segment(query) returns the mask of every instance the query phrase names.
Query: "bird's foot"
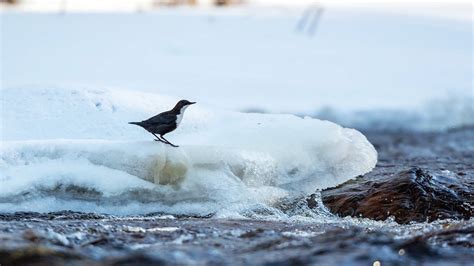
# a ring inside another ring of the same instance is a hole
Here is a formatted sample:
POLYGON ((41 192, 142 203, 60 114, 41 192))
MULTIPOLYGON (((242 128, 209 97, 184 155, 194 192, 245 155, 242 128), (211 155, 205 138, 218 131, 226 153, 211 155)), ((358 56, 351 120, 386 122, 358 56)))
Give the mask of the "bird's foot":
POLYGON ((164 140, 158 139, 154 139, 154 141, 158 141, 164 143, 164 144, 168 144, 173 147, 180 147, 177 145, 175 145, 171 143, 163 141, 164 140))
POLYGON ((175 145, 170 142, 163 137, 163 135, 160 136, 164 143, 171 145, 173 147, 180 147, 177 145, 175 145))

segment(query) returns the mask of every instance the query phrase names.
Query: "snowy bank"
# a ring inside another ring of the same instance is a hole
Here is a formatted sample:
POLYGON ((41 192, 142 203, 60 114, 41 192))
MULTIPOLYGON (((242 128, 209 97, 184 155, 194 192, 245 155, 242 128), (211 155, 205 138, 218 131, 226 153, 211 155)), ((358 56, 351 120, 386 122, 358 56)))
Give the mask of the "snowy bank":
POLYGON ((177 99, 146 93, 117 90, 59 89, 8 89, 2 91, 1 103, 3 108, 0 131, 3 135, 0 163, 0 211, 32 210, 47 211, 66 209, 123 214, 158 211, 189 214, 227 213, 242 214, 256 208, 272 208, 272 204, 281 199, 305 194, 340 183, 371 170, 377 161, 376 151, 363 135, 355 130, 343 128, 331 122, 288 115, 247 114, 211 109, 197 105, 187 110, 181 127, 169 135, 168 139, 182 147, 175 148, 153 141, 150 134, 126 122, 141 120, 171 107, 177 99))
MULTIPOLYGON (((217 107, 240 111, 251 109, 269 112, 316 115, 350 127, 384 125, 410 128, 435 129, 473 124, 472 93, 472 20, 452 20, 429 16, 403 15, 395 12, 392 5, 384 9, 362 8, 326 8, 315 32, 311 33, 309 22, 303 19, 304 10, 280 8, 264 9, 245 8, 231 9, 168 9, 130 14, 44 14, 5 12, 0 14, 2 22, 2 80, 0 87, 11 88, 28 86, 41 87, 115 87, 178 96, 217 107)), ((460 8, 471 15, 471 7, 460 8)), ((445 14, 447 9, 437 7, 438 12, 445 14)), ((412 12, 412 8, 404 7, 403 11, 412 12)))

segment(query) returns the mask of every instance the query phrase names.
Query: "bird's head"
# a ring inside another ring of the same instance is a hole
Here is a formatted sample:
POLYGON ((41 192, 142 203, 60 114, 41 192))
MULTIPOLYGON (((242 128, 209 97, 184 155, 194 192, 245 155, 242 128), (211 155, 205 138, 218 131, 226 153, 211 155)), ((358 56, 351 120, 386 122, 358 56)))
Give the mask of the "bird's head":
POLYGON ((185 109, 190 105, 197 103, 195 102, 191 102, 187 100, 180 100, 173 109, 177 111, 179 111, 183 110, 183 108, 185 109))

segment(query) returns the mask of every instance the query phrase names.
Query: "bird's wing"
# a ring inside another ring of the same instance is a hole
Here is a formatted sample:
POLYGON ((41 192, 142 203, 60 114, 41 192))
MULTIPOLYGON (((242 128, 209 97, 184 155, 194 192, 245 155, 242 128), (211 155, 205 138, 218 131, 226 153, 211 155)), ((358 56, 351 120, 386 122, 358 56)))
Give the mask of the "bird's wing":
POLYGON ((159 125, 162 124, 171 124, 176 122, 176 115, 172 113, 168 112, 164 112, 159 114, 144 121, 145 122, 149 124, 159 125))

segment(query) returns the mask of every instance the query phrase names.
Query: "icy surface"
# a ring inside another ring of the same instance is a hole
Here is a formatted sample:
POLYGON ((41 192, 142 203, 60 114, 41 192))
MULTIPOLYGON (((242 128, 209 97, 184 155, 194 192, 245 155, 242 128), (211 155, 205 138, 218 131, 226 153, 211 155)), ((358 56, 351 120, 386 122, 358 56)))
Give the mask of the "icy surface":
POLYGON ((0 211, 26 210, 49 211, 64 209, 122 214, 157 212, 206 215, 212 212, 224 217, 260 210, 270 211, 274 203, 280 200, 310 193, 317 189, 335 185, 371 170, 377 161, 377 152, 364 136, 355 130, 344 128, 330 122, 287 115, 246 114, 208 108, 200 103, 187 109, 181 126, 167 138, 181 147, 175 148, 153 141, 152 136, 138 127, 126 123, 130 121, 138 121, 170 108, 177 99, 153 94, 119 90, 54 89, 7 89, 2 91, 2 140, 0 166, 0 211))

